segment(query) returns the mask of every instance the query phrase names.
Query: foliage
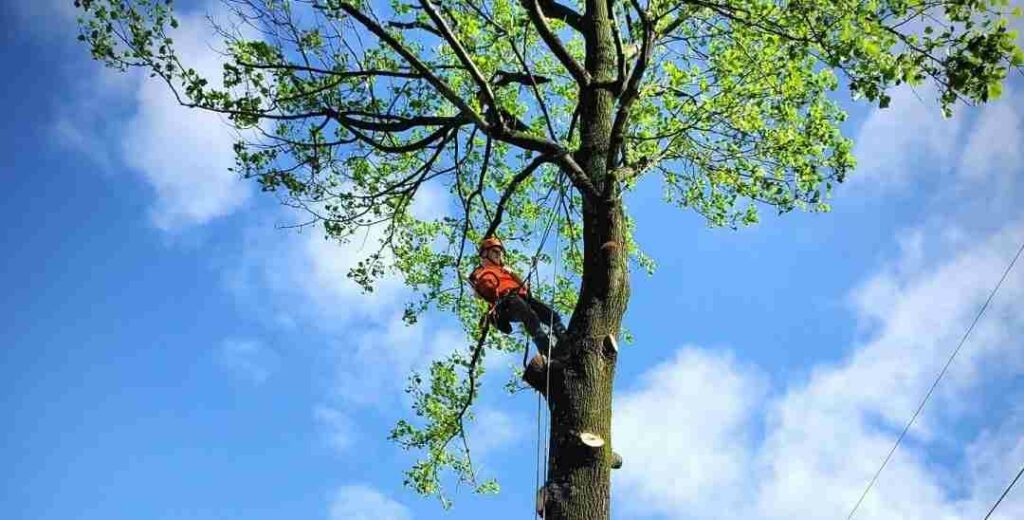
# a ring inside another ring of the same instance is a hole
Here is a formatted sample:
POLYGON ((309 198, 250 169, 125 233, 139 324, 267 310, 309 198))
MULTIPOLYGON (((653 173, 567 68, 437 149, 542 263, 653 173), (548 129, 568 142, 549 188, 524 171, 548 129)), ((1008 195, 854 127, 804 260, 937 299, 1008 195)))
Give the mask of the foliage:
MULTIPOLYGON (((220 78, 204 77, 179 59, 172 36, 177 25, 169 0, 76 0, 81 10, 80 35, 96 59, 118 69, 141 68, 166 82, 183 105, 221 113, 248 138, 235 144, 237 172, 309 213, 332 239, 345 240, 370 227, 382 235, 379 247, 349 274, 368 291, 381 276, 398 275, 420 295, 406 308, 408 322, 432 307, 459 317, 472 345, 482 332, 478 319, 486 307, 471 297, 462 281, 474 258, 474 243, 499 225, 515 266, 527 272, 551 222, 560 242, 537 258, 542 266, 563 259, 554 280, 533 287, 565 312, 573 310, 585 258, 581 250, 584 200, 634 187, 645 176, 660 176, 666 200, 702 214, 710 225, 734 227, 758 222, 758 209, 825 211, 832 189, 854 169, 851 143, 839 130, 846 115, 830 96, 843 82, 852 95, 887 107, 893 86, 933 82, 946 115, 960 102, 976 104, 998 96, 1007 71, 1024 61, 1008 26, 1005 0, 609 0, 610 20, 594 20, 590 7, 547 0, 390 0, 222 0, 232 14, 216 26, 226 57, 220 78), (582 93, 603 89, 614 95, 607 172, 586 171, 580 165, 582 93), (428 216, 413 213, 412 202, 432 188, 446 193, 453 203, 428 216), (612 52, 617 68, 610 78, 593 76, 587 64, 612 52), (593 31, 602 23, 611 25, 615 48, 603 47, 593 31)), ((486 351, 517 351, 515 340, 491 334, 484 350, 464 349, 432 364, 427 378, 415 374, 409 382, 417 421, 400 421, 390 437, 425 456, 407 473, 407 483, 422 493, 442 497, 444 469, 483 492, 497 490, 494 483, 477 484, 463 434, 468 405, 478 390, 486 351)), ((653 264, 630 238, 626 246, 635 265, 651 271, 653 264)))

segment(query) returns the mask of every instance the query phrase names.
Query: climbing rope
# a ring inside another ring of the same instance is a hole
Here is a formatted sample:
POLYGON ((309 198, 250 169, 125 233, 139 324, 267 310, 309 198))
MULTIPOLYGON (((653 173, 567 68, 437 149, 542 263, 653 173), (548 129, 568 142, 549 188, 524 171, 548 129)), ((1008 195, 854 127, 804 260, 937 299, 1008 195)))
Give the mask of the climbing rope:
MULTIPOLYGON (((553 352, 551 344, 555 312, 555 298, 557 294, 560 271, 561 246, 560 233, 560 227, 555 233, 554 255, 552 299, 550 303, 552 311, 549 315, 548 333, 549 341, 548 358, 545 364, 545 394, 544 398, 547 402, 549 413, 545 418, 547 436, 544 443, 543 467, 545 491, 542 507, 542 518, 546 518, 547 489, 549 462, 549 453, 551 438, 551 419, 554 406, 550 398, 550 380, 553 352)), ((564 196, 564 187, 560 187, 559 204, 564 196)), ((552 215, 558 215, 557 204, 552 215)), ((558 345, 563 348, 567 346, 558 345)))
MULTIPOLYGON (((557 293, 557 288, 561 267, 561 232, 560 228, 555 231, 552 279, 552 291, 551 312, 548 317, 548 352, 542 354, 546 356, 544 386, 544 395, 537 393, 537 452, 535 458, 537 465, 535 473, 535 485, 540 503, 539 513, 542 518, 546 517, 546 511, 548 488, 548 475, 550 451, 550 415, 553 411, 553 405, 550 400, 551 362, 553 351, 552 343, 554 330, 555 308, 554 297, 557 293), (547 401, 549 414, 545 415, 542 411, 542 401, 547 401)), ((532 267, 526 279, 529 283, 532 276, 539 286, 539 276, 536 272, 537 261, 552 226, 557 217, 559 204, 561 204, 565 195, 564 178, 560 175, 557 179, 559 194, 543 235, 532 267)), ((529 339, 526 343, 526 352, 529 352, 529 339)), ((553 185, 548 196, 555 189, 553 185)), ((534 510, 533 515, 538 513, 534 510)))

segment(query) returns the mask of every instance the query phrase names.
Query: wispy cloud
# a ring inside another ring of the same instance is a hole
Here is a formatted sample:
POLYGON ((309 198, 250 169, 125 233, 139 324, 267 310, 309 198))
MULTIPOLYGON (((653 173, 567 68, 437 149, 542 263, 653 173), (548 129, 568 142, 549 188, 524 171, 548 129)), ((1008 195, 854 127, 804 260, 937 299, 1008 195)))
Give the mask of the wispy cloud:
POLYGON ((934 175, 951 170, 955 160, 956 144, 963 114, 948 120, 943 118, 935 100, 934 90, 930 88, 913 89, 909 87, 900 87, 892 92, 892 105, 885 109, 873 109, 861 126, 855 138, 856 145, 854 153, 858 163, 856 171, 849 181, 856 186, 867 187, 870 193, 903 186, 913 177, 926 173, 934 175))
POLYGON ((30 33, 34 36, 49 41, 62 40, 70 44, 75 40, 76 33, 74 32, 76 13, 73 1, 53 0, 13 0, 1 9, 10 9, 18 23, 17 27, 30 33))
MULTIPOLYGON (((625 458, 619 499, 625 510, 638 517, 713 519, 845 518, 1024 237, 1024 226, 1019 209, 1024 163, 1020 157, 1022 100, 1019 93, 956 121, 940 121, 903 91, 893 105, 911 107, 869 115, 861 131, 861 152, 866 158, 863 182, 921 182, 926 174, 939 181, 930 193, 937 210, 893 237, 900 254, 868 275, 849 294, 851 318, 859 324, 859 338, 851 345, 831 346, 848 354, 838 361, 813 367, 805 380, 775 381, 767 397, 757 391, 767 376, 721 352, 687 347, 652 369, 618 399, 614 442, 625 458), (930 127, 934 123, 952 127, 942 130, 930 127)), ((1024 443, 1020 436, 1024 408, 1008 404, 1024 400, 1018 382, 1024 373, 1018 338, 1024 333, 1024 265, 1018 265, 858 513, 857 519, 980 519, 1024 458, 1024 443), (995 400, 993 387, 1010 393, 995 400)), ((997 519, 1024 517, 1024 494, 1005 502, 997 519)))
MULTIPOLYGON (((807 382, 785 382, 780 393, 762 402, 759 390, 763 376, 739 365, 728 355, 689 347, 653 368, 617 401, 615 445, 625 456, 621 492, 626 511, 663 518, 708 518, 739 517, 761 519, 845 517, 958 340, 1024 236, 1024 225, 1013 225, 939 266, 899 275, 887 270, 869 279, 864 286, 888 288, 857 299, 857 318, 879 321, 873 333, 837 364, 816 366, 807 382)), ((982 386, 1024 376, 1024 363, 1017 340, 1024 331, 1024 273, 1018 272, 1006 284, 919 421, 858 513, 858 519, 910 518, 975 518, 1024 455, 1019 429, 1024 410, 1014 405, 986 415, 985 427, 964 439, 949 431, 951 425, 976 415, 982 386), (968 469, 954 486, 930 449, 956 450, 968 469)), ((1024 513, 1024 499, 1006 504, 1003 519, 1024 513)))
POLYGON ((279 356, 273 349, 256 340, 228 339, 222 342, 218 351, 218 360, 234 377, 251 384, 263 384, 279 365, 279 356))
POLYGON ((672 358, 646 372, 632 388, 617 398, 613 429, 613 445, 624 457, 624 466, 616 476, 618 491, 629 497, 626 507, 630 512, 671 516, 690 509, 693 504, 709 507, 716 503, 736 504, 742 488, 736 486, 749 470, 753 412, 762 401, 764 389, 758 374, 741 366, 731 356, 716 354, 687 346, 677 351, 672 358))
POLYGON ((412 515, 408 508, 377 490, 369 486, 360 484, 341 486, 334 493, 331 499, 328 516, 329 520, 412 520, 412 515))
POLYGON ((323 431, 329 445, 338 453, 344 453, 356 442, 356 431, 351 420, 344 411, 338 408, 324 405, 319 405, 314 408, 314 417, 323 431))
MULTIPOLYGON (((140 173, 155 192, 157 199, 151 211, 153 222, 162 229, 171 230, 207 222, 230 213, 239 208, 250 197, 251 187, 230 170, 234 162, 232 145, 236 138, 227 124, 217 115, 197 110, 186 110, 178 104, 166 85, 156 79, 148 78, 140 82, 135 95, 136 111, 127 124, 121 148, 125 164, 140 173)), ((224 7, 215 2, 209 6, 209 13, 189 12, 182 14, 179 28, 174 35, 175 47, 183 61, 211 80, 211 86, 218 86, 223 58, 216 50, 218 39, 205 16, 222 19, 227 17, 224 7)))
MULTIPOLYGON (((105 69, 94 61, 76 76, 76 81, 67 86, 66 104, 56 111, 53 132, 59 142, 84 154, 104 169, 123 164, 136 173, 154 192, 154 201, 150 208, 150 217, 154 225, 166 231, 174 231, 206 223, 234 212, 248 200, 252 191, 250 185, 228 170, 234 165, 232 145, 236 138, 230 127, 216 114, 182 108, 163 82, 136 72, 124 74, 105 69)), ((173 34, 176 49, 184 62, 209 78, 214 86, 219 82, 222 57, 216 50, 217 39, 206 18, 225 19, 228 11, 219 2, 212 2, 199 9, 179 13, 180 26, 173 34)), ((73 40, 75 11, 50 5, 44 2, 22 15, 32 20, 46 20, 57 25, 73 40)), ((76 55, 87 56, 86 48, 79 43, 76 55)))
POLYGON ((490 455, 515 445, 526 439, 528 435, 534 435, 534 418, 528 419, 493 407, 477 405, 474 419, 469 425, 468 437, 475 463, 485 459, 490 455))

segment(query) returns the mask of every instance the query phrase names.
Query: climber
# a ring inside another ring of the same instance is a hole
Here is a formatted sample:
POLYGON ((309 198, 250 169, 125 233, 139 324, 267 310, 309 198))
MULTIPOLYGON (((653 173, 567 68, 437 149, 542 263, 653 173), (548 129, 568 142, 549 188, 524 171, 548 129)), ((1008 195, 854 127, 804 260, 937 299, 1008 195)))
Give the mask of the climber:
POLYGON ((512 331, 510 322, 521 322, 539 350, 545 357, 549 354, 550 342, 548 335, 543 331, 541 325, 545 324, 551 326, 551 331, 559 341, 563 341, 565 329, 558 314, 547 305, 531 296, 526 285, 512 272, 504 266, 504 247, 497 237, 487 237, 480 242, 479 247, 480 265, 469 275, 469 282, 479 296, 492 306, 487 317, 504 333, 509 335, 512 331))

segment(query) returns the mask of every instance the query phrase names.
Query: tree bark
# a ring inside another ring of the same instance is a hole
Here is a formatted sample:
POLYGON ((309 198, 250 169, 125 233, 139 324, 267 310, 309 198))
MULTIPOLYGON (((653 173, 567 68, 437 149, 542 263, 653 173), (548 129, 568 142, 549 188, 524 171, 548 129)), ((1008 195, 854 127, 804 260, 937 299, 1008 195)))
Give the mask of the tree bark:
POLYGON ((578 302, 569 324, 567 348, 560 348, 553 354, 561 366, 552 374, 548 397, 551 420, 549 475, 546 490, 545 514, 547 520, 608 520, 610 512, 610 475, 613 445, 611 432, 612 390, 617 351, 609 337, 617 338, 629 296, 628 276, 624 246, 625 224, 618 183, 609 177, 612 165, 608 165, 617 75, 616 52, 607 0, 587 0, 584 18, 586 45, 585 67, 592 81, 580 91, 580 116, 581 146, 575 157, 602 196, 595 200, 583 198, 584 267, 578 302), (596 448, 583 443, 581 433, 595 434, 604 440, 604 445, 596 448))

